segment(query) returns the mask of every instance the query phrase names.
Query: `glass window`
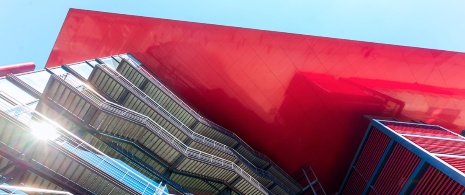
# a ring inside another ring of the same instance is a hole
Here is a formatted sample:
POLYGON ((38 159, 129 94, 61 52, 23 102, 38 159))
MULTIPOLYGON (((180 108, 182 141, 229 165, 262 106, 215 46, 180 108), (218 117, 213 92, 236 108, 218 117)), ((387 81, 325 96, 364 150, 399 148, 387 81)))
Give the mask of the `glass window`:
POLYGON ((27 117, 27 113, 24 112, 24 109, 18 106, 15 106, 11 108, 10 109, 5 111, 7 113, 11 116, 12 116, 19 119, 25 116, 27 117))
POLYGON ((100 58, 100 60, 101 60, 107 65, 112 68, 116 70, 117 66, 118 68, 119 62, 114 59, 111 57, 107 57, 105 58, 100 58))
POLYGON ((43 93, 43 92, 50 77, 50 72, 49 74, 48 72, 44 70, 42 71, 33 72, 17 76, 19 78, 26 83, 41 93, 43 93))
POLYGON ((91 66, 90 66, 85 62, 80 62, 82 63, 78 63, 69 65, 70 68, 75 71, 80 75, 86 79, 88 79, 93 69, 91 66))
POLYGON ((13 107, 15 105, 12 102, 6 99, 4 98, 6 97, 2 97, 0 93, 0 110, 5 111, 6 111, 13 107))
POLYGON ((60 67, 57 67, 49 69, 51 71, 55 74, 57 75, 61 75, 67 73, 65 70, 60 67))
POLYGON ((121 62, 122 61, 121 57, 120 57, 117 55, 113 56, 112 56, 117 62, 121 62))

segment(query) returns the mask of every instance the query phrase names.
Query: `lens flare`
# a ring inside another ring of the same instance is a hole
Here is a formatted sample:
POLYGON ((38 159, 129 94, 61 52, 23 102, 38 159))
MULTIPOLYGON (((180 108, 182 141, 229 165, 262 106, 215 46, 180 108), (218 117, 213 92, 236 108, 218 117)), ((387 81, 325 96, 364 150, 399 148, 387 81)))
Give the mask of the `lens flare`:
POLYGON ((38 138, 42 140, 54 140, 58 138, 59 136, 58 132, 57 134, 57 129, 53 126, 49 124, 45 123, 38 122, 34 122, 32 126, 32 133, 38 138))

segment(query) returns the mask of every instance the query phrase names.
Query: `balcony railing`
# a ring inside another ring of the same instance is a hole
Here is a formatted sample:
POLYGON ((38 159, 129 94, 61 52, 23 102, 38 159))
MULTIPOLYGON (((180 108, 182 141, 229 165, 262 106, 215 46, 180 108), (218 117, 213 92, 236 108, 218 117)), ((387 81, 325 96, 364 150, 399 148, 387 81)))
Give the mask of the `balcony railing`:
POLYGON ((35 89, 31 87, 23 81, 13 74, 11 74, 11 73, 7 75, 6 78, 11 81, 18 84, 23 87, 26 87, 29 92, 33 94, 34 94, 35 97, 40 97, 41 95, 41 93, 35 89))
MULTIPOLYGON (((0 190, 3 191, 5 192, 3 193, 13 194, 21 194, 18 192, 30 192, 36 194, 48 194, 67 195, 73 195, 72 193, 64 191, 51 190, 45 189, 36 188, 24 186, 14 186, 6 185, 2 184, 4 185, 0 185, 0 190)), ((1 195, 2 193, 3 192, 0 192, 1 195)))
POLYGON ((145 162, 115 142, 104 142, 106 143, 111 147, 125 156, 148 170, 164 180, 165 181, 171 186, 177 190, 185 194, 190 194, 187 189, 175 182, 172 182, 170 178, 165 175, 161 173, 145 162))
POLYGON ((214 140, 206 137, 193 131, 178 119, 152 99, 128 80, 113 69, 109 68, 105 65, 97 65, 99 66, 108 73, 112 75, 121 81, 125 87, 138 97, 161 113, 174 125, 183 132, 194 140, 200 143, 204 144, 229 154, 233 154, 228 148, 228 146, 214 140))
MULTIPOLYGON (((83 97, 101 110, 143 126, 163 139, 167 143, 169 144, 187 157, 212 165, 220 167, 228 170, 232 170, 259 190, 265 194, 271 194, 268 189, 261 184, 254 178, 233 162, 190 147, 185 144, 155 122, 150 118, 132 110, 106 100, 94 91, 72 75, 68 74, 58 75, 60 76, 53 75, 53 77, 63 80, 72 90, 78 91, 85 96, 83 97)), ((97 129, 100 127, 93 127, 97 129)))
POLYGON ((181 99, 167 87, 163 84, 144 68, 142 64, 139 62, 134 61, 133 57, 128 55, 127 56, 120 55, 120 57, 125 59, 143 75, 159 88, 166 94, 179 104, 198 120, 214 128, 235 139, 243 145, 256 156, 271 164, 280 172, 291 181, 295 180, 283 170, 275 163, 269 158, 265 155, 255 150, 244 141, 238 136, 234 133, 219 125, 212 121, 207 118, 205 118, 194 109, 186 103, 181 99))
MULTIPOLYGON (((47 142, 50 146, 54 148, 93 172, 98 173, 103 178, 112 183, 120 188, 132 193, 143 194, 153 194, 156 192, 161 192, 158 194, 168 194, 165 192, 160 190, 161 186, 154 185, 153 183, 143 178, 139 175, 92 146, 75 135, 39 113, 18 102, 18 105, 9 105, 0 103, 0 110, 14 118, 15 119, 9 121, 14 124, 31 133, 31 136, 34 136, 34 132, 39 130, 35 129, 36 125, 40 124, 47 128, 47 132, 36 132, 43 134, 56 134, 55 136, 42 138, 43 141, 47 142), (8 112, 14 108, 16 112, 8 112), (104 169, 109 172, 103 172, 102 169, 104 169)), ((0 92, 4 96, 9 96, 9 95, 1 91, 0 92)), ((13 99, 10 95, 10 99, 13 99)))
POLYGON ((110 68, 105 65, 97 65, 100 67, 107 73, 112 75, 118 79, 123 82, 124 86, 134 94, 150 105, 154 107, 159 111, 166 115, 170 121, 197 142, 205 144, 234 156, 244 163, 254 172, 259 176, 270 180, 277 184, 286 191, 291 194, 292 194, 290 190, 285 186, 274 176, 267 171, 264 170, 257 167, 238 152, 231 148, 212 139, 208 138, 193 131, 182 122, 180 121, 156 102, 144 92, 137 88, 133 83, 128 80, 123 76, 111 68, 110 68))

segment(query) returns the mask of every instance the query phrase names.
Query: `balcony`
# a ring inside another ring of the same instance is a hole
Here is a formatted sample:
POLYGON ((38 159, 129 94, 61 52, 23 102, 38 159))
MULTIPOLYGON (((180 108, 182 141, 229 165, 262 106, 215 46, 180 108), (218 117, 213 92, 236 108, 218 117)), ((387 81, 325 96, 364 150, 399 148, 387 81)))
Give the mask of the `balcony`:
POLYGON ((81 82, 71 75, 66 74, 61 78, 53 74, 50 79, 42 98, 49 102, 53 102, 71 115, 92 127, 97 131, 118 136, 128 140, 133 140, 147 148, 154 154, 162 159, 173 168, 188 173, 200 175, 205 177, 218 179, 230 185, 242 193, 260 193, 267 194, 266 190, 253 178, 242 169, 234 163, 225 159, 217 157, 190 147, 167 131, 151 119, 151 118, 118 105, 107 101, 81 82), (79 106, 74 106, 81 103, 81 101, 85 101, 79 106))
POLYGON ((23 105, 6 104, 3 102, 0 106, 0 154, 12 161, 16 164, 27 167, 31 172, 58 184, 63 187, 66 186, 71 192, 79 194, 108 194, 117 193, 140 194, 166 194, 166 190, 159 190, 163 187, 151 181, 146 177, 139 174, 130 169, 122 162, 109 157, 84 141, 75 136, 70 132, 57 125, 42 115, 23 105))

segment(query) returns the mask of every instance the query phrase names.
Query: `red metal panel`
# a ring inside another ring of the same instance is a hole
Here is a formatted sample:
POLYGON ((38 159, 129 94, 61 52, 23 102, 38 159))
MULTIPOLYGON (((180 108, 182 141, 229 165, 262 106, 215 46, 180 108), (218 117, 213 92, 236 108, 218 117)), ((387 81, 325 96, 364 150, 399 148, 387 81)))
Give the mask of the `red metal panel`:
POLYGON ((455 141, 453 140, 446 140, 430 138, 419 137, 407 136, 403 136, 405 137, 426 150, 431 153, 446 154, 460 155, 465 156, 465 140, 460 141, 460 140, 455 141))
POLYGON ((390 141, 390 138, 377 129, 373 128, 370 133, 364 146, 357 160, 347 183, 344 189, 343 194, 361 194, 366 186, 368 181, 372 175, 375 169, 387 147, 390 141))
POLYGON ((346 186, 343 191, 342 194, 349 194, 347 195, 354 194, 362 194, 363 191, 367 183, 368 182, 364 179, 363 179, 361 175, 355 171, 352 171, 352 172, 346 185, 346 186))
POLYGON ((375 191, 381 194, 398 194, 402 189, 415 168, 419 164, 420 158, 401 145, 396 144, 386 163, 382 169, 380 174, 376 180, 373 186, 375 191))
POLYGON ((421 195, 426 194, 463 194, 465 191, 465 186, 461 185, 444 174, 432 166, 429 166, 421 178, 416 185, 411 194, 417 194, 421 195))
POLYGON ((464 157, 460 158, 450 157, 443 156, 439 156, 439 158, 443 160, 454 167, 455 168, 465 173, 465 159, 464 157))
POLYGON ((71 9, 64 23, 47 63, 47 67, 123 52, 130 52, 207 116, 236 133, 252 146, 267 155, 288 172, 293 173, 305 164, 311 164, 325 188, 331 193, 337 190, 363 136, 368 122, 362 116, 366 114, 420 120, 441 125, 457 132, 465 128, 465 89, 462 74, 465 70, 465 54, 461 53, 363 42, 221 26, 71 9))
POLYGON ((388 144, 389 144, 390 138, 377 129, 373 128, 371 133, 365 144, 361 153, 355 165, 359 173, 367 180, 370 178, 378 163, 386 149, 388 144))
POLYGON ((373 190, 369 190, 368 195, 378 195, 378 193, 377 193, 373 190))
POLYGON ((435 126, 428 126, 413 124, 405 124, 393 122, 383 122, 383 124, 387 126, 391 129, 401 134, 410 134, 417 135, 432 136, 450 138, 458 138, 463 139, 455 134, 435 126))
POLYGON ((0 77, 6 76, 6 75, 10 73, 15 74, 32 71, 35 69, 35 65, 33 62, 29 62, 27 63, 23 63, 11 65, 1 66, 0 69, 0 77))

